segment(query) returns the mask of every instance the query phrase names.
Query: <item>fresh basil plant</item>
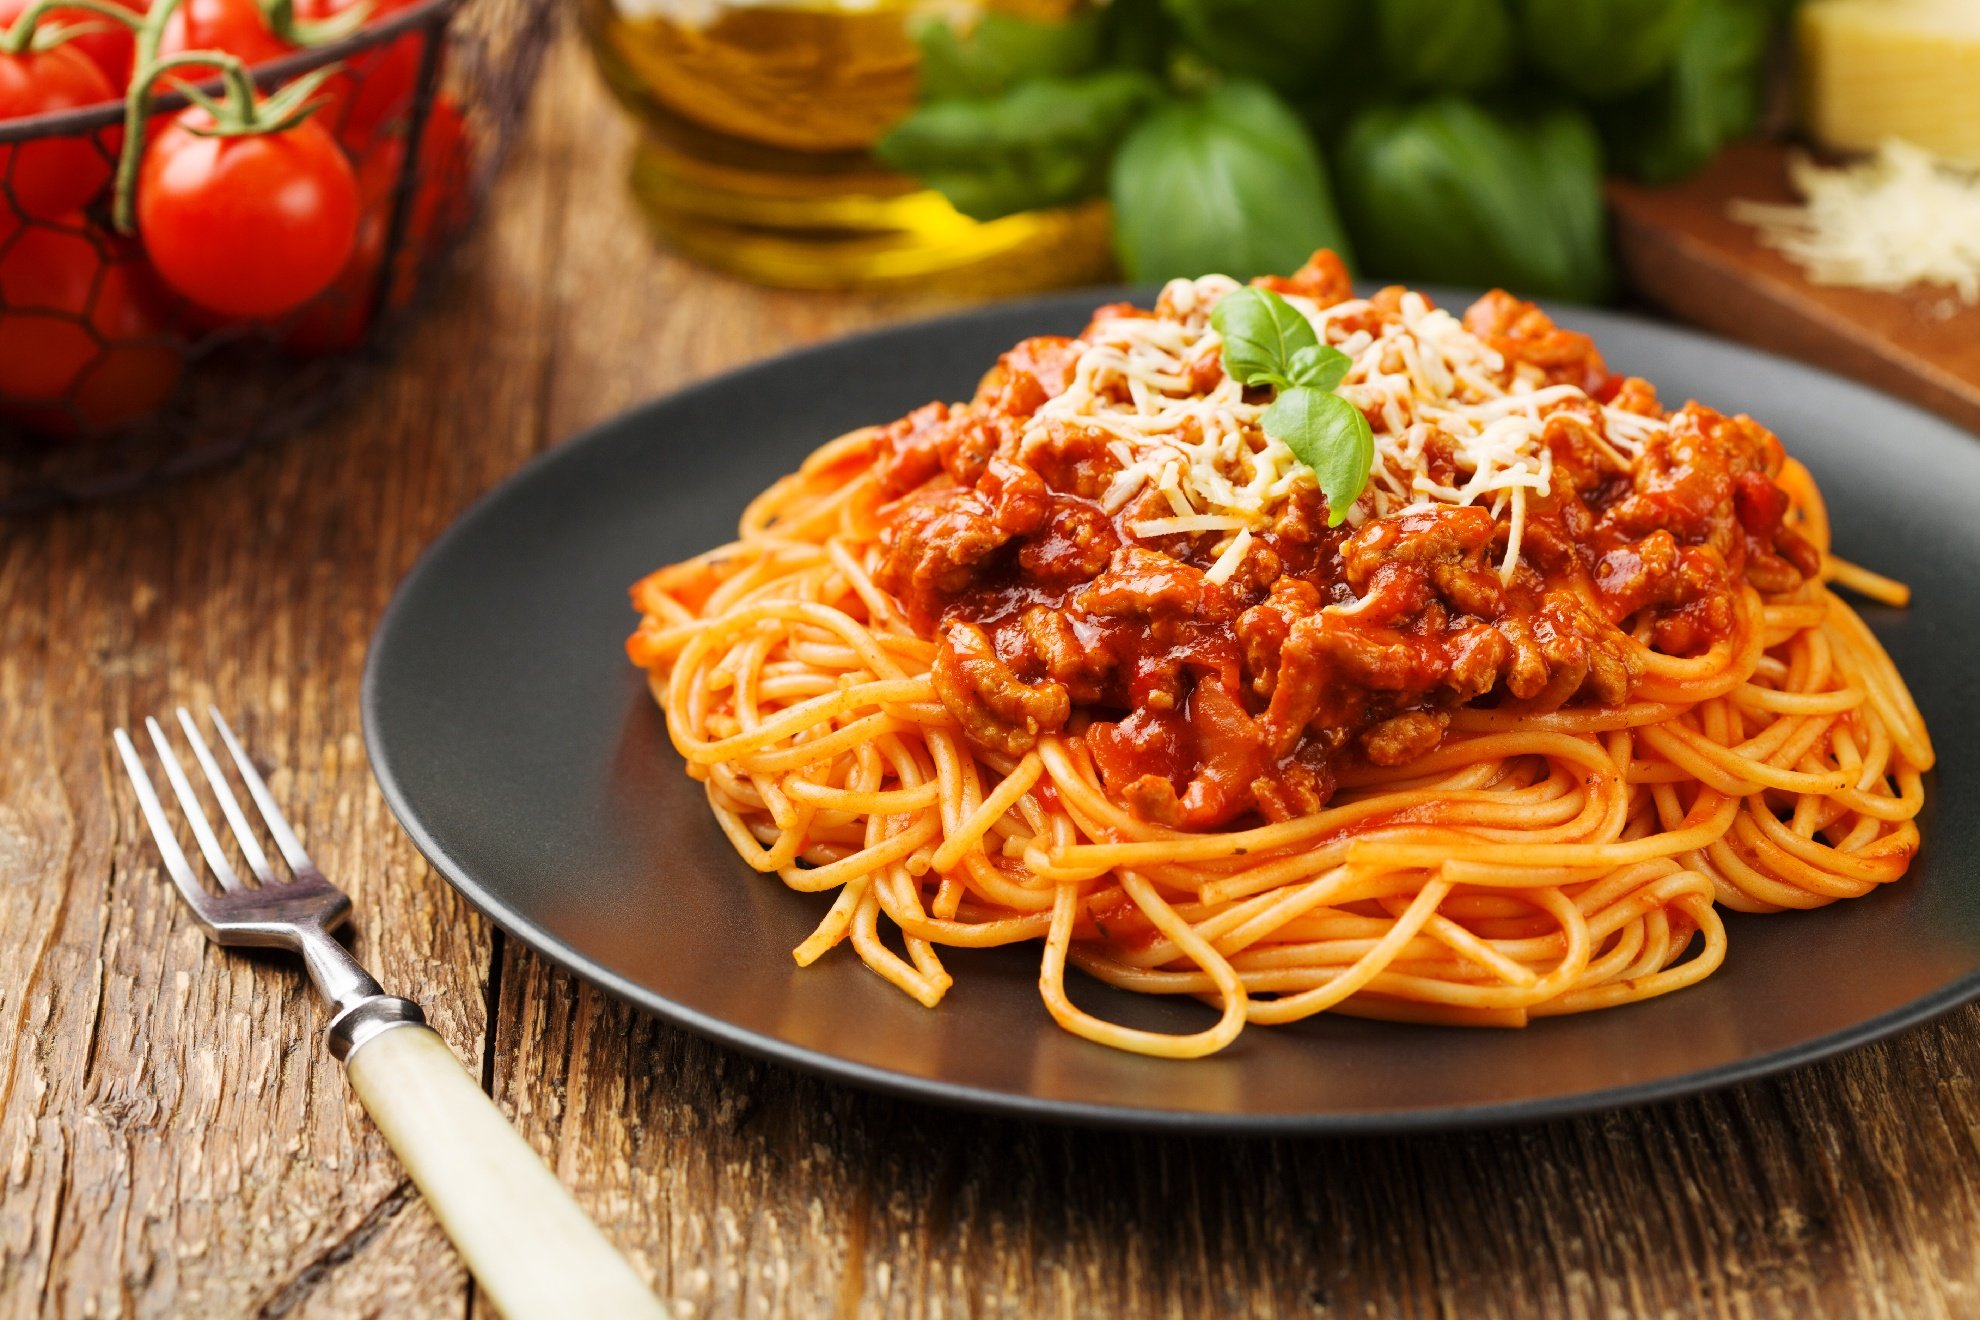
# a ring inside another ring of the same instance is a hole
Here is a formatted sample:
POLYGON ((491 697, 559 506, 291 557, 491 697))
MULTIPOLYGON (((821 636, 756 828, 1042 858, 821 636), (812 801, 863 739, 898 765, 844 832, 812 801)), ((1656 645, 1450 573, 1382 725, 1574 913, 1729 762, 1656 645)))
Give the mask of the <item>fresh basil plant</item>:
POLYGON ((993 11, 959 23, 932 13, 912 26, 921 47, 921 102, 876 149, 882 160, 942 191, 963 213, 982 219, 1106 196, 1113 202, 1115 250, 1126 273, 1145 280, 1222 271, 1241 277, 1296 268, 1317 248, 1354 245, 1374 273, 1401 279, 1504 286, 1529 294, 1598 300, 1610 290, 1600 187, 1604 163, 1659 183, 1684 176, 1758 119, 1766 50, 1793 0, 1104 0, 1048 22, 993 11))
POLYGON ((1117 69, 1073 78, 1032 78, 999 98, 942 100, 928 104, 900 124, 875 150, 882 160, 937 187, 963 214, 985 220, 1021 211, 1067 204, 1095 195, 1104 184, 1107 162, 1119 140, 1161 94, 1159 85, 1144 73, 1117 69))
POLYGON ((1473 92, 1501 84, 1508 78, 1515 62, 1513 24, 1502 0, 1374 0, 1375 29, 1384 67, 1397 86, 1414 92, 1473 92))
POLYGON ((1680 180, 1708 162, 1726 142, 1754 128, 1764 105, 1766 67, 1778 0, 1697 0, 1698 6, 1669 70, 1647 89, 1600 109, 1598 118, 1611 164, 1638 179, 1659 184, 1680 180))
POLYGON ((1445 98, 1415 106, 1383 107, 1364 112, 1348 127, 1337 159, 1350 229, 1367 268, 1378 275, 1472 286, 1502 285, 1518 293, 1596 302, 1608 294, 1610 285, 1601 188, 1601 151, 1588 118, 1565 105, 1541 111, 1489 111, 1468 100, 1445 98))
POLYGON ((919 47, 920 97, 925 101, 994 97, 1031 78, 1073 76, 1094 69, 1103 59, 1101 11, 1086 11, 1059 23, 1039 23, 1000 13, 986 13, 967 32, 937 15, 924 16, 911 29, 919 47))
POLYGON ((1514 0, 1522 48, 1535 65, 1579 96, 1590 101, 1613 100, 1647 85, 1671 65, 1699 0, 1514 0))
POLYGON ((1261 80, 1294 92, 1303 91, 1339 58, 1352 58, 1350 39, 1359 16, 1357 0, 1162 0, 1163 7, 1190 46, 1218 68, 1236 76, 1261 80))
POLYGON ((1348 256, 1348 243, 1319 153, 1295 116, 1267 88, 1234 80, 1201 97, 1169 99, 1127 135, 1112 167, 1110 193, 1115 209, 1115 244, 1124 269, 1134 278, 1153 280, 1220 271, 1241 279, 1299 267, 1317 248, 1331 247, 1348 256))

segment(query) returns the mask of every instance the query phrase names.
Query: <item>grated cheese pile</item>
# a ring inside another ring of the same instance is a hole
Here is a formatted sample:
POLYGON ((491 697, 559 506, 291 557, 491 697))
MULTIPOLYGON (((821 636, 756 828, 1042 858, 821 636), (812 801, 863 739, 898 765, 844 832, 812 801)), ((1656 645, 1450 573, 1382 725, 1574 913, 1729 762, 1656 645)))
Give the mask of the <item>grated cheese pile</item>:
POLYGON ((1873 158, 1847 167, 1826 169, 1803 157, 1790 162, 1790 178, 1805 204, 1797 206, 1735 201, 1730 209, 1734 219, 1760 228, 1762 241, 1804 267, 1813 283, 1893 292, 1924 283, 1949 286, 1966 305, 1980 304, 1980 175, 1940 164, 1928 151, 1899 140, 1888 140, 1873 158))
MULTIPOLYGON (((1346 518, 1352 526, 1414 506, 1485 504, 1511 524, 1501 574, 1508 578, 1518 560, 1529 493, 1550 494, 1553 460, 1542 434, 1549 415, 1565 408, 1602 421, 1588 430, 1622 469, 1665 422, 1598 404, 1577 386, 1545 386, 1523 373, 1508 374, 1504 359, 1451 315, 1413 292, 1403 295, 1400 321, 1382 325, 1379 335, 1352 326, 1369 305, 1356 299, 1323 309, 1300 297, 1287 298, 1313 325, 1319 337, 1354 359, 1339 392, 1371 417, 1376 456, 1368 487, 1346 518), (1454 483, 1439 483, 1430 475, 1430 441, 1442 434, 1460 475, 1454 483)), ((1055 419, 1080 419, 1110 433, 1109 451, 1122 467, 1100 501, 1114 515, 1150 488, 1161 496, 1170 514, 1136 521, 1129 529, 1142 538, 1182 533, 1223 533, 1208 579, 1225 583, 1242 563, 1256 533, 1270 529, 1295 488, 1314 479, 1283 442, 1264 434, 1258 422, 1264 407, 1244 402, 1242 387, 1226 376, 1207 395, 1191 389, 1190 364, 1222 350, 1209 311, 1237 282, 1215 275, 1169 283, 1161 299, 1175 319, 1139 315, 1107 321, 1086 341, 1068 389, 1038 409, 1026 439, 1055 419)))

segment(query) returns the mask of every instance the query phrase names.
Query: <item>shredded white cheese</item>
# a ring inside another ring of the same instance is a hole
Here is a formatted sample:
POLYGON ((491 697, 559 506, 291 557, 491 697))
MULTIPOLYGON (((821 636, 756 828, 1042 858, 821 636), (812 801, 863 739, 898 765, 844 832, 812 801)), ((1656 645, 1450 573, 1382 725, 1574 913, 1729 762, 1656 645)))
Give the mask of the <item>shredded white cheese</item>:
MULTIPOLYGON (((1666 422, 1599 404, 1576 386, 1543 384, 1527 372, 1509 372, 1503 358, 1449 313, 1411 292, 1402 298, 1400 321, 1385 322, 1377 333, 1352 325, 1367 320, 1368 302, 1354 299, 1322 310, 1305 298, 1289 298, 1324 340, 1354 359, 1339 392, 1370 416, 1377 455, 1368 488, 1346 518, 1354 525, 1413 506, 1485 504, 1511 524, 1501 574, 1509 576, 1519 559, 1528 493, 1550 494, 1554 459, 1542 436, 1549 417, 1565 408, 1589 420, 1586 432, 1594 448, 1621 471, 1666 422), (1433 469, 1433 443, 1451 458, 1443 481, 1433 469)), ((1208 315, 1217 301, 1238 285, 1226 276, 1171 282, 1161 299, 1172 316, 1127 316, 1104 322, 1082 346, 1069 388, 1039 409, 1026 432, 1027 445, 1056 419, 1080 419, 1109 434, 1108 451, 1122 467, 1099 500, 1107 513, 1117 514, 1148 490, 1156 493, 1173 516, 1141 518, 1129 528, 1138 537, 1224 531, 1209 580, 1228 582, 1260 532, 1270 530, 1296 486, 1313 484, 1312 474, 1281 441, 1265 435, 1258 421, 1264 408, 1244 401, 1242 387, 1226 376, 1206 394, 1191 388, 1192 366, 1222 348, 1208 315)))
POLYGON ((1189 534, 1218 531, 1245 531, 1245 524, 1242 519, 1228 515, 1206 514, 1193 514, 1185 516, 1143 520, 1133 524, 1132 529, 1137 536, 1147 538, 1176 534, 1189 534))
POLYGON ((1894 292, 1922 284, 1948 286, 1965 305, 1980 303, 1980 173, 1944 165, 1920 147, 1891 139, 1870 159, 1842 168, 1824 168, 1801 156, 1790 162, 1790 179, 1804 200, 1803 205, 1774 205, 1742 200, 1731 203, 1732 218, 1760 229, 1760 239, 1804 268, 1813 283, 1894 292))
POLYGON ((1223 550, 1214 564, 1205 574, 1206 580, 1219 585, 1226 584, 1242 562, 1250 546, 1252 535, 1248 529, 1241 529, 1223 550))

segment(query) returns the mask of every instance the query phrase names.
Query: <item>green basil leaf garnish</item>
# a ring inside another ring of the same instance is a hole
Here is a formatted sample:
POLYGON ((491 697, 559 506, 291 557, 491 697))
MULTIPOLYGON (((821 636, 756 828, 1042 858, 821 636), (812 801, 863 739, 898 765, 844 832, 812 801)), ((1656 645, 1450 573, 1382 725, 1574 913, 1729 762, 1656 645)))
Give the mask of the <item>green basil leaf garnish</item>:
POLYGON ((1222 338, 1222 362, 1227 376, 1244 386, 1271 385, 1278 395, 1259 418, 1267 435, 1285 443, 1299 462, 1313 472, 1329 505, 1329 526, 1338 525, 1366 487, 1375 456, 1371 426, 1358 408, 1334 392, 1351 368, 1353 359, 1339 349, 1321 342, 1307 317, 1277 293, 1250 285, 1228 293, 1212 309, 1211 322, 1222 338))
POLYGON ((1329 506, 1329 526, 1338 525, 1366 487, 1374 459, 1373 433, 1362 412, 1342 396, 1300 385, 1282 391, 1260 419, 1267 434, 1282 441, 1304 465, 1313 471, 1329 506))
POLYGON ((1290 384, 1329 393, 1337 388, 1351 368, 1353 360, 1345 353, 1332 345, 1316 344, 1297 350, 1289 361, 1290 384))
POLYGON ((1256 287, 1243 287, 1224 296, 1212 310, 1211 323, 1223 340, 1222 359, 1226 374, 1244 386, 1268 384, 1283 388, 1294 384, 1293 363, 1300 353, 1319 349, 1318 338, 1306 317, 1278 294, 1256 287))

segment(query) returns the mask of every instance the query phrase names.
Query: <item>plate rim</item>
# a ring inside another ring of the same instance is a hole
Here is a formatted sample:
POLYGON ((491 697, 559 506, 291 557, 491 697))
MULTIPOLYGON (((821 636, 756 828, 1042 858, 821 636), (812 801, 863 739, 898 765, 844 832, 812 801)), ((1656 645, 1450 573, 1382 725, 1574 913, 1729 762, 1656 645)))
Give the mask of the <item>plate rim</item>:
MULTIPOLYGON (((699 396, 720 393, 748 377, 773 374, 793 361, 941 326, 1095 306, 1124 298, 1147 298, 1160 286, 1109 283, 906 319, 824 339, 734 366, 628 407, 533 456, 478 494, 426 545, 396 585, 370 636, 360 686, 360 714, 367 759, 392 816, 436 874, 502 931, 577 978, 654 1017, 751 1056, 866 1091, 978 1113, 1091 1128, 1241 1137, 1386 1135, 1460 1131, 1541 1123, 1687 1098, 1778 1075, 1889 1039, 1980 998, 1980 968, 1889 1011, 1793 1045, 1675 1076, 1536 1099, 1398 1110, 1234 1112, 1171 1109, 1051 1098, 904 1073, 788 1042, 680 1003, 613 971, 529 920, 476 879, 427 830, 400 783, 378 725, 380 647, 418 585, 449 546, 537 475, 650 414, 699 396)), ((1756 362, 1844 387, 1963 434, 1963 427, 1851 378, 1698 329, 1615 309, 1541 300, 1544 305, 1711 345, 1756 362)), ((1444 306, 1478 296, 1476 292, 1426 284, 1422 289, 1444 306)))

